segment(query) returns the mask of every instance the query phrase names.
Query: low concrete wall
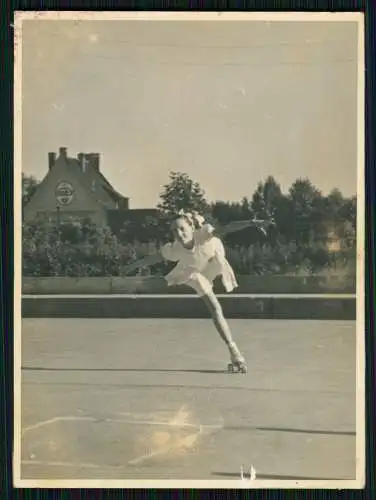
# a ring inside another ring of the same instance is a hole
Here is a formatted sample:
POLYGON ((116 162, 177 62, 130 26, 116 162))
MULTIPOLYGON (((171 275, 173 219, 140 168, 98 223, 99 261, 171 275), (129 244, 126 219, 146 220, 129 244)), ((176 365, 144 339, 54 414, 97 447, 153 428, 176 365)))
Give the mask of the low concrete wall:
MULTIPOLYGON (((24 296, 22 300, 22 317, 69 318, 203 318, 208 317, 208 313, 200 298, 193 296, 162 295, 148 296, 144 295, 132 296, 128 295, 119 296, 113 295, 93 296, 24 296)), ((333 320, 356 320, 356 300, 354 296, 333 296, 322 295, 301 297, 287 296, 249 296, 230 295, 219 297, 226 317, 244 319, 310 319, 333 320)))
MULTIPOLYGON (((31 278, 23 278, 22 291, 24 295, 84 294, 192 294, 192 290, 186 287, 168 287, 163 277, 111 277, 75 278, 65 277, 31 278)), ((291 276, 276 275, 272 276, 238 276, 239 287, 236 292, 242 294, 260 294, 264 293, 283 294, 351 293, 356 293, 356 278, 349 276, 333 275, 329 277, 315 276, 291 276)), ((217 292, 221 292, 222 288, 220 283, 215 286, 217 292)))

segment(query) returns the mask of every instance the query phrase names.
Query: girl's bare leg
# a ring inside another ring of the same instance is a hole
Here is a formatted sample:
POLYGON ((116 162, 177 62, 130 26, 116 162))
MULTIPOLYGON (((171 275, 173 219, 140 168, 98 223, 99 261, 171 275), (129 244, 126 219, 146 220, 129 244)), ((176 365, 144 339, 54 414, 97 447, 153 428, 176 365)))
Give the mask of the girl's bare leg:
POLYGON ((205 303, 211 314, 213 321, 218 332, 221 337, 226 344, 230 351, 232 357, 243 359, 233 339, 231 331, 227 321, 224 316, 222 308, 217 298, 213 292, 208 294, 203 295, 202 297, 205 303))

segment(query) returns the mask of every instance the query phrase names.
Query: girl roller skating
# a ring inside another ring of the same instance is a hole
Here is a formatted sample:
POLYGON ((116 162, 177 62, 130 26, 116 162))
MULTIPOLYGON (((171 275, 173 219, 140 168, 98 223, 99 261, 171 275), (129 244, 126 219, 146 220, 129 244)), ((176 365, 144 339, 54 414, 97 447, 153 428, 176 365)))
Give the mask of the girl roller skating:
POLYGON ((147 267, 163 260, 171 261, 177 263, 173 270, 165 277, 169 286, 185 284, 193 289, 204 301, 211 315, 217 331, 229 349, 230 361, 228 368, 230 372, 247 372, 247 365, 244 357, 241 353, 233 339, 229 325, 223 314, 222 308, 213 290, 213 280, 220 275, 223 286, 228 294, 238 286, 233 270, 226 258, 224 246, 218 236, 223 236, 229 233, 241 230, 251 226, 257 226, 265 233, 265 222, 254 220, 233 222, 219 229, 215 229, 212 225, 206 223, 203 217, 196 213, 187 213, 180 211, 171 225, 174 241, 163 245, 157 254, 146 257, 127 266, 124 273, 127 274, 138 268, 147 267))

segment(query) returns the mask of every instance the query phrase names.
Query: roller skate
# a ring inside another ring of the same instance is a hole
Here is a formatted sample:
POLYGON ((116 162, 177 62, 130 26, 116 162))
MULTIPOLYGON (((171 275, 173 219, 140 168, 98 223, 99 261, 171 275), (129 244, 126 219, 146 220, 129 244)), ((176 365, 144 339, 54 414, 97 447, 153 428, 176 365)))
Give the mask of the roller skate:
POLYGON ((247 365, 245 359, 238 350, 236 346, 232 345, 230 347, 230 353, 231 359, 229 364, 228 365, 228 372, 231 373, 243 373, 243 374, 247 373, 247 365))

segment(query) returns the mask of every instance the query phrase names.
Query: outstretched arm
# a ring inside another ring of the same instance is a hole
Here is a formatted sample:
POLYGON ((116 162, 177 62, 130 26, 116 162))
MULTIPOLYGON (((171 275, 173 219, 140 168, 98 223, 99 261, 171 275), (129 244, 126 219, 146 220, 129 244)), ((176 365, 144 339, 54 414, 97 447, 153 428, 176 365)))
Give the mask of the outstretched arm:
POLYGON ((274 224, 274 221, 268 221, 256 219, 251 219, 253 220, 234 221, 224 226, 220 227, 216 229, 217 235, 224 236, 230 233, 240 231, 249 227, 256 227, 260 229, 265 235, 266 233, 265 228, 266 226, 274 224))
POLYGON ((164 260, 164 259, 159 251, 156 254, 150 255, 131 263, 124 268, 123 271, 125 275, 129 274, 135 270, 137 269, 144 268, 151 266, 160 262, 164 260))

